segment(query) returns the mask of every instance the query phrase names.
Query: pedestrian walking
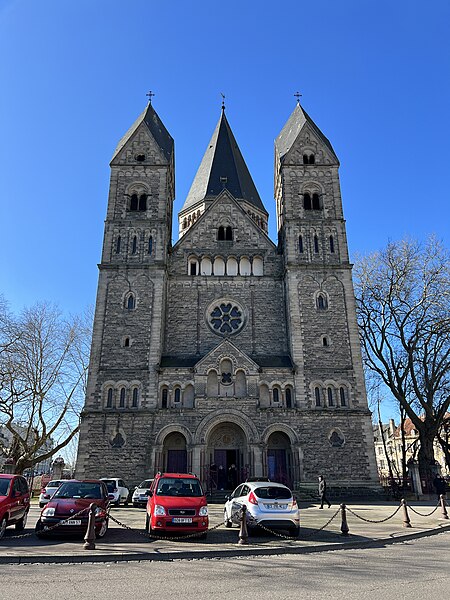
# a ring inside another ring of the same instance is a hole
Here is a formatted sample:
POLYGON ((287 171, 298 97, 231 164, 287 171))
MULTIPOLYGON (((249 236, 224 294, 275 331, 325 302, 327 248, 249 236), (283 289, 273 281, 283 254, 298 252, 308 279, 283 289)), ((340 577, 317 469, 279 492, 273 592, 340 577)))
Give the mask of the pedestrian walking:
POLYGON ((328 508, 332 507, 331 506, 326 494, 327 494, 327 485, 323 475, 318 476, 319 481, 319 485, 318 490, 321 501, 320 509, 323 509, 324 502, 328 503, 328 508))

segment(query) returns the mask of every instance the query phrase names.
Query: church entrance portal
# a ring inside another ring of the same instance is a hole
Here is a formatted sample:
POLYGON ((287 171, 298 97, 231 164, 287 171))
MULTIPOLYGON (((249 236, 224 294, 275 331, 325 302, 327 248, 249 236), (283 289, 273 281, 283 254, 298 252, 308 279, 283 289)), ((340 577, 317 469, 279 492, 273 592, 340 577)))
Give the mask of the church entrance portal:
POLYGON ((292 486, 293 482, 293 470, 291 446, 288 436, 282 432, 275 432, 270 435, 268 442, 267 455, 267 474, 270 480, 292 486))
POLYGON ((168 435, 164 440, 163 450, 164 462, 164 469, 166 472, 177 473, 186 473, 188 468, 187 459, 186 439, 180 432, 175 432, 168 435))
POLYGON ((208 482, 208 489, 213 490, 232 490, 244 479, 248 476, 249 468, 249 460, 246 436, 244 432, 238 425, 231 423, 223 423, 216 426, 211 432, 207 441, 206 460, 207 461, 206 468, 207 473, 205 478, 208 482))

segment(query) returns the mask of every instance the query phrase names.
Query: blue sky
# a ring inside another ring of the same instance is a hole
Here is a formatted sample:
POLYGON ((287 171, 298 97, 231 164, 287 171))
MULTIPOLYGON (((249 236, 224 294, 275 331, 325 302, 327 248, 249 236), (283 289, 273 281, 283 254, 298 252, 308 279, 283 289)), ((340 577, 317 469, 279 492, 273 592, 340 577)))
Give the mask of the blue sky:
POLYGON ((176 192, 175 213, 179 212, 220 113, 221 92, 226 94, 227 116, 270 217, 270 236, 276 238, 273 192, 273 142, 294 108, 297 89, 303 94, 301 103, 332 143, 341 162, 341 186, 351 255, 368 252, 407 234, 421 238, 433 232, 450 246, 450 200, 448 176, 450 160, 450 1, 434 0, 426 5, 416 0, 302 0, 278 2, 209 1, 97 0, 0 0, 0 115, 1 213, 3 248, 0 272, 2 292, 15 309, 42 299, 55 302, 66 312, 80 312, 95 299, 109 180, 109 161, 117 142, 146 105, 146 91, 155 90, 153 104, 176 142, 176 192))

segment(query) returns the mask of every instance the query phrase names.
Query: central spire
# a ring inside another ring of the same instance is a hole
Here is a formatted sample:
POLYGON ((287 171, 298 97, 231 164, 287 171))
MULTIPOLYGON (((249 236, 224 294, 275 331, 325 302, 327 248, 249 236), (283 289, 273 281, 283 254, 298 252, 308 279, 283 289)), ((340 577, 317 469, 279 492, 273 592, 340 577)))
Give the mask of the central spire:
POLYGON ((263 212, 267 214, 230 127, 225 114, 225 105, 223 100, 221 115, 200 165, 180 214, 190 209, 205 200, 212 200, 226 188, 237 200, 243 200, 263 212))

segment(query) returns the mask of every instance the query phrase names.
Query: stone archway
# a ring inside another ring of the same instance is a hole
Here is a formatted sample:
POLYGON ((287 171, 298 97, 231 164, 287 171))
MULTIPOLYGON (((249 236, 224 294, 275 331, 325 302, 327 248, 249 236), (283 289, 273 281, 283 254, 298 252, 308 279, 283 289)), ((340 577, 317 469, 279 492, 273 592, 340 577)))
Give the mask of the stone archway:
POLYGON ((294 480, 294 464, 291 446, 291 441, 286 433, 282 431, 274 431, 269 436, 267 442, 267 452, 266 456, 267 474, 271 481, 275 481, 292 487, 294 480))
POLYGON ((209 431, 206 441, 205 458, 205 467, 207 471, 206 479, 208 480, 210 489, 227 490, 234 489, 239 482, 246 478, 249 473, 250 465, 250 460, 247 436, 245 432, 238 424, 224 421, 217 424, 209 431))
POLYGON ((188 470, 188 458, 186 438, 181 432, 175 431, 170 433, 164 438, 163 445, 163 470, 167 472, 176 473, 186 473, 188 470))

